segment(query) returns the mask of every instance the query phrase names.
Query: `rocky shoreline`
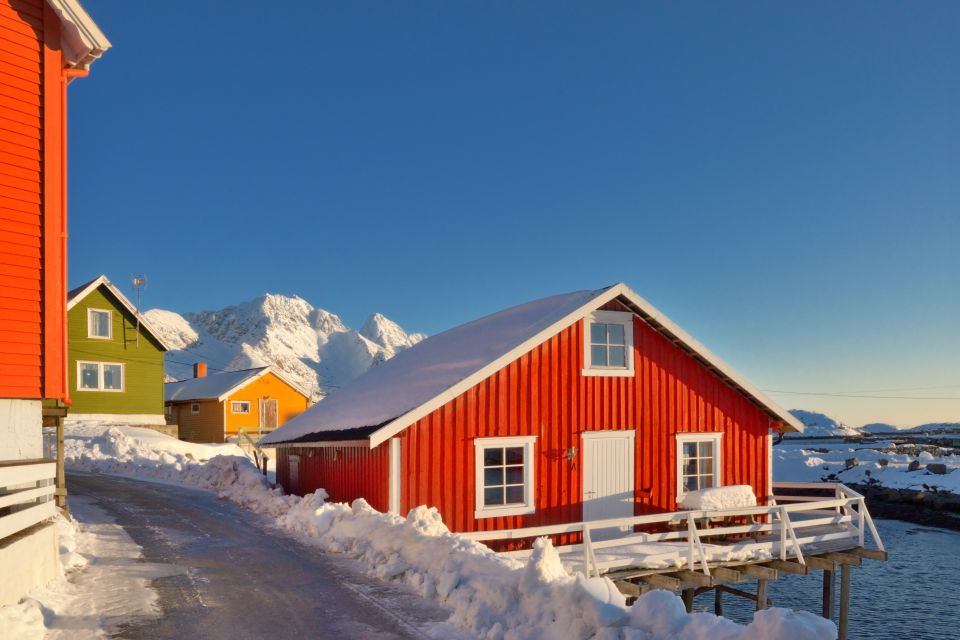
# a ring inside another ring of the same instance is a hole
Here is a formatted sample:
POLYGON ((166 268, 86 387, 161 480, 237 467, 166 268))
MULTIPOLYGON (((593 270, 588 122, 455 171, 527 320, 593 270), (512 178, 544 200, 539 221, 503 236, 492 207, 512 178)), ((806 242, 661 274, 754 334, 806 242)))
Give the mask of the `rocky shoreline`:
POLYGON ((887 488, 875 485, 851 484, 851 488, 865 496, 870 514, 875 518, 897 519, 923 525, 960 531, 960 495, 941 491, 921 491, 906 489, 887 488))

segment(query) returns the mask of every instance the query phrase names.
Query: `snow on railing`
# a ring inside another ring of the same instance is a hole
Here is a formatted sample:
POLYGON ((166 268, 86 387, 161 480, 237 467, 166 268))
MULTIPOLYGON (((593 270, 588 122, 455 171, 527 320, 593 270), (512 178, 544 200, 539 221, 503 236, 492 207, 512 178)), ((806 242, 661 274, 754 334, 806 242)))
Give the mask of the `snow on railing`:
MULTIPOLYGON (((835 494, 833 498, 803 495, 776 495, 770 505, 717 510, 690 510, 631 517, 512 529, 471 532, 462 534, 476 541, 509 540, 580 533, 583 538, 581 544, 558 547, 558 551, 582 551, 584 573, 597 576, 606 571, 636 566, 636 557, 628 554, 624 557, 601 561, 597 560, 597 551, 610 550, 615 557, 617 547, 665 541, 686 541, 686 555, 683 562, 691 572, 699 564, 705 574, 709 575, 710 553, 705 550, 702 539, 747 534, 769 534, 768 538, 740 545, 741 549, 748 547, 760 553, 776 554, 781 560, 793 559, 804 565, 803 545, 838 540, 851 541, 851 546, 863 547, 867 528, 878 549, 883 551, 884 547, 867 509, 862 495, 839 483, 775 483, 774 490, 829 491, 835 494), (609 540, 593 541, 592 531, 611 528, 634 529, 640 525, 660 529, 650 533, 633 531, 609 540), (822 527, 832 527, 828 532, 822 527)), ((506 552, 521 557, 530 554, 529 550, 506 552)))
POLYGON ((0 461, 0 541, 54 516, 56 512, 55 504, 52 499, 55 491, 56 462, 48 459, 0 461))

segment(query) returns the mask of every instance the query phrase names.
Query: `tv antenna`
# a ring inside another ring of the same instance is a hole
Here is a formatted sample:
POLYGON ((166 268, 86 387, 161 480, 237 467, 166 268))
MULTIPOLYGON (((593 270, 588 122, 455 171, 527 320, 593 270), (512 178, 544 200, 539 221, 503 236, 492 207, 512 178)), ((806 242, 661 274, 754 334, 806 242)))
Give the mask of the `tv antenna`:
POLYGON ((136 274, 131 277, 132 284, 136 291, 136 337, 136 345, 139 349, 140 325, 140 312, 142 291, 146 288, 147 282, 146 274, 136 274))

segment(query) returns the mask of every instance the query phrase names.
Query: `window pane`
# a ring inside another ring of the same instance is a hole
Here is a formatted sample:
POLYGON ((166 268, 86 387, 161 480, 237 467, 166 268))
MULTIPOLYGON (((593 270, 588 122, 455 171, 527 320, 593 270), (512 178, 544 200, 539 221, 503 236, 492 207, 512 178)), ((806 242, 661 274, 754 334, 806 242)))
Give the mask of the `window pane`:
POLYGON ((686 461, 683 466, 683 471, 684 475, 694 475, 698 472, 697 469, 697 462, 695 459, 686 461))
POLYGON ((608 343, 612 345, 625 345, 625 334, 624 325, 618 324, 607 324, 608 343))
POLYGON ((591 346, 591 366, 607 366, 607 349, 603 346, 591 346))
POLYGON ((700 476, 700 484, 701 488, 709 488, 713 486, 713 479, 712 475, 710 476, 700 476))
POLYGON ((506 504, 524 504, 524 486, 512 486, 506 488, 506 504))
POLYGON ((98 372, 98 366, 95 364, 81 364, 80 368, 81 375, 80 384, 81 389, 99 389, 98 372))
POLYGON ((504 504, 504 490, 501 486, 497 488, 488 488, 484 490, 484 504, 487 506, 504 504))
POLYGON ((494 448, 488 448, 484 450, 484 465, 488 466, 503 465, 503 449, 499 447, 494 448))
POLYGON ((523 466, 518 466, 514 467, 506 467, 506 484, 522 484, 524 480, 523 466))
POLYGON ((104 389, 117 390, 122 389, 122 369, 121 365, 111 364, 103 364, 103 373, 104 389))
POLYGON ((495 467, 493 468, 488 468, 484 470, 484 487, 503 485, 503 467, 495 467))
POLYGON ((591 342, 595 344, 604 344, 606 341, 606 325, 601 323, 591 323, 591 342))
POLYGON ((685 477, 684 482, 684 487, 686 491, 694 491, 698 489, 696 476, 692 476, 688 477, 685 477))
POLYGON ((90 323, 90 334, 99 337, 109 337, 110 331, 110 313, 103 311, 90 311, 89 321, 90 323))
POLYGON ((509 465, 524 464, 524 447, 510 447, 505 449, 506 457, 506 464, 509 465))
POLYGON ((696 457, 696 453, 697 449, 696 447, 696 443, 688 443, 683 443, 683 454, 685 458, 689 458, 696 457))
POLYGON ((609 348, 609 361, 608 366, 617 367, 626 367, 625 355, 625 351, 624 347, 615 346, 609 348))
POLYGON ((708 457, 712 457, 712 442, 707 441, 698 443, 699 453, 699 457, 705 458, 708 457))
POLYGON ((713 476, 713 458, 707 458, 700 461, 700 473, 703 474, 713 476))

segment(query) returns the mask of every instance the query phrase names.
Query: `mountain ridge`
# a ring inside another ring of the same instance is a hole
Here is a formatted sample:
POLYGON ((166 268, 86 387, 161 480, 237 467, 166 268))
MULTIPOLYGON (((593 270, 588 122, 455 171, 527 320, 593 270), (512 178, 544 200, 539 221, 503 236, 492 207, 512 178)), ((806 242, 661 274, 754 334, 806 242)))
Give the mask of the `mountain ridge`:
POLYGON ((150 309, 143 314, 172 348, 166 355, 165 374, 175 379, 191 377, 193 362, 206 361, 212 370, 232 370, 271 365, 316 399, 352 380, 371 368, 426 338, 422 333, 407 333, 402 327, 379 312, 370 315, 359 331, 350 329, 337 314, 314 306, 301 297, 267 293, 259 297, 217 310, 179 313, 162 309, 150 309))

